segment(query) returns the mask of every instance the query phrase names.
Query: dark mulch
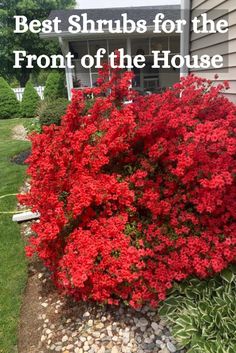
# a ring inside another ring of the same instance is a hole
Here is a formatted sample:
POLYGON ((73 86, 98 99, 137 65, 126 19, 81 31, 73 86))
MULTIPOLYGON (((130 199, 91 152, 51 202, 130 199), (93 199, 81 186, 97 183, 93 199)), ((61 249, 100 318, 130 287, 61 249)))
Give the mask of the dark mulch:
POLYGON ((15 156, 11 158, 11 162, 19 165, 25 165, 26 163, 26 161, 31 154, 31 149, 24 151, 15 156))

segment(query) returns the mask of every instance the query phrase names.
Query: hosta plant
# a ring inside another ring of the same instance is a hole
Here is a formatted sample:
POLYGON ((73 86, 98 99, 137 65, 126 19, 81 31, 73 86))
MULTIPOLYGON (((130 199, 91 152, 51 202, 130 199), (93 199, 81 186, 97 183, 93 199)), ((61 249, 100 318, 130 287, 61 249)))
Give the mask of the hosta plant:
POLYGON ((111 73, 109 67, 104 67, 96 88, 74 91, 72 100, 59 126, 44 127, 43 133, 32 135, 32 153, 28 172, 31 177, 31 191, 20 200, 41 214, 40 222, 33 225, 34 234, 27 249, 28 254, 37 253, 51 271, 54 282, 64 293, 72 295, 78 300, 95 300, 101 302, 117 304, 122 299, 134 306, 139 306, 146 302, 154 306, 164 299, 167 291, 175 282, 196 275, 204 278, 221 271, 234 261, 236 253, 236 179, 236 106, 219 93, 225 86, 212 87, 210 81, 190 76, 160 95, 156 94, 148 97, 138 97, 130 88, 133 73, 116 70, 111 73), (95 97, 90 107, 85 103, 91 96, 95 97), (125 99, 131 103, 124 104, 125 99))
POLYGON ((207 280, 192 279, 177 285, 175 285, 166 301, 162 304, 159 310, 160 314, 167 318, 172 326, 174 335, 181 347, 187 347, 187 353, 235 353, 236 351, 236 295, 236 270, 232 268, 225 270, 219 275, 207 280))

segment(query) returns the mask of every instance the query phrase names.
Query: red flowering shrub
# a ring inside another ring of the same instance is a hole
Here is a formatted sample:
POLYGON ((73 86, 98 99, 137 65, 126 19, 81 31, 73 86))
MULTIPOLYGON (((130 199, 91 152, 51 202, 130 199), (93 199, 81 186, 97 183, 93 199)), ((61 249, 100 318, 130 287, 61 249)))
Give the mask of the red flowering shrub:
POLYGON ((133 307, 148 302, 155 306, 164 296, 173 283, 193 275, 204 277, 220 271, 235 259, 236 219, 236 158, 236 107, 219 93, 223 86, 212 87, 209 81, 191 76, 185 79, 163 94, 137 98, 130 88, 131 73, 122 74, 116 69, 108 80, 108 68, 101 73, 98 87, 84 92, 74 91, 72 101, 62 121, 62 126, 45 127, 43 133, 32 135, 33 147, 29 170, 32 186, 28 195, 21 197, 21 201, 41 213, 40 222, 33 225, 35 236, 31 238, 27 251, 29 255, 35 252, 52 272, 53 280, 60 289, 78 299, 86 300, 91 299, 101 302, 118 303, 120 299, 127 300, 133 307), (85 107, 86 96, 92 91, 95 97, 93 106, 88 111, 85 107), (123 104, 124 99, 133 101, 129 104, 123 104))

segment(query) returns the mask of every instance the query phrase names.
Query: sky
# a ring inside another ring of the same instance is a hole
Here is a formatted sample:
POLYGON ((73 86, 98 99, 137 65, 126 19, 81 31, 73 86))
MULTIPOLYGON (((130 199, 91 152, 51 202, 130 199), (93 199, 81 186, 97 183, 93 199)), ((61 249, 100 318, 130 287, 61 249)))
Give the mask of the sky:
POLYGON ((140 6, 149 6, 156 5, 154 6, 163 5, 180 4, 180 0, 77 0, 78 6, 81 9, 94 8, 115 7, 121 7, 140 6))

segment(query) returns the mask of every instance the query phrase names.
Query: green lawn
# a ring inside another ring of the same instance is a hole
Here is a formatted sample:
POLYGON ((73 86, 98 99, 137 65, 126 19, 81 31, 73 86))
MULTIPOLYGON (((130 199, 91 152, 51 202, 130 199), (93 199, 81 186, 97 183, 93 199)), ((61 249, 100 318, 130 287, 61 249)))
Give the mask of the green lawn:
MULTIPOLYGON (((11 221, 12 215, 4 215, 0 214, 0 353, 16 353, 17 333, 20 307, 22 295, 26 281, 27 275, 27 271, 23 242, 20 235, 20 227, 11 221)), ((23 123, 24 119, 13 119, 9 120, 0 120, 0 196, 6 194, 17 193, 25 177, 25 167, 12 164, 10 158, 22 151, 26 150, 29 146, 29 142, 12 140, 12 129, 15 125, 23 123)), ((16 206, 16 199, 14 196, 8 198, 0 199, 0 211, 13 211, 16 206)))

